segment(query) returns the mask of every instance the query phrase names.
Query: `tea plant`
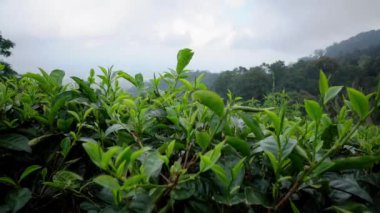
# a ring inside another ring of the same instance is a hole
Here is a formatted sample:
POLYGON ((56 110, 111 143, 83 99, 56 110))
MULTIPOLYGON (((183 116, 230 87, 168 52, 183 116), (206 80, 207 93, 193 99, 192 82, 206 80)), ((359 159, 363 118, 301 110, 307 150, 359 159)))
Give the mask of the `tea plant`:
POLYGON ((228 92, 226 101, 205 87, 200 76, 192 82, 187 80, 186 68, 194 54, 189 48, 178 51, 176 68, 153 78, 148 86, 140 73, 132 76, 125 72, 100 67, 101 74, 96 76, 93 69, 87 79, 72 77, 73 85, 62 85, 64 71, 54 70, 49 74, 41 69, 41 74, 27 73, 20 78, 8 77, 1 80, 0 89, 0 155, 1 211, 50 211, 54 208, 59 211, 118 212, 263 212, 318 212, 323 211, 350 212, 379 211, 379 155, 378 127, 369 123, 368 119, 380 105, 380 91, 366 95, 356 89, 330 85, 327 77, 321 70, 319 84, 320 100, 304 100, 303 110, 298 110, 300 106, 288 105, 286 93, 268 97, 263 108, 254 107, 228 92), (122 78, 136 87, 137 95, 133 95, 119 87, 122 78), (168 86, 165 90, 160 89, 163 82, 168 86))

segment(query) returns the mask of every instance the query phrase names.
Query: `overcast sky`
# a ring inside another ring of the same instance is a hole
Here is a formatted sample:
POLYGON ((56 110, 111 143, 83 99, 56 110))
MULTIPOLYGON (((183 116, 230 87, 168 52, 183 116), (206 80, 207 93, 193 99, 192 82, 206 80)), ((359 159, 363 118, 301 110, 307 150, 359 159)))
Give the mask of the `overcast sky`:
POLYGON ((98 66, 108 66, 115 65, 115 69, 121 69, 132 74, 141 72, 147 77, 151 77, 153 72, 161 72, 174 67, 176 62, 176 52, 180 49, 186 47, 193 49, 195 53, 189 69, 218 72, 240 66, 248 67, 281 60, 294 63, 298 58, 312 54, 314 50, 324 48, 332 43, 346 39, 361 32, 380 28, 380 0, 253 0, 142 0, 0 0, 0 30, 3 36, 15 42, 16 46, 11 57, 7 59, 19 73, 37 72, 37 66, 48 70, 59 68, 65 70, 68 75, 87 76, 89 70, 98 66))

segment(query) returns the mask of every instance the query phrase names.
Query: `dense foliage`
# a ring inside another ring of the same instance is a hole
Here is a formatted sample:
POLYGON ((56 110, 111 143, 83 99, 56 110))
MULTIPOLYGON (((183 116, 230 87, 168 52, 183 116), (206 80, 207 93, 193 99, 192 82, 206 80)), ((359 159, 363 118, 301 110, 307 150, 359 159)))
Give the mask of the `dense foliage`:
POLYGON ((72 77, 73 85, 62 85, 64 71, 54 70, 49 74, 42 70, 40 74, 28 73, 19 78, 10 77, 0 82, 0 188, 1 212, 21 210, 27 212, 69 212, 78 211, 101 212, 261 212, 265 211, 294 212, 320 212, 324 210, 340 212, 380 211, 379 200, 380 173, 379 169, 380 153, 380 129, 366 121, 372 112, 380 106, 380 92, 365 94, 351 87, 331 86, 324 72, 319 73, 319 98, 305 100, 301 109, 290 106, 284 93, 275 95, 267 99, 266 108, 255 108, 254 102, 245 102, 228 92, 224 100, 216 93, 208 90, 202 82, 202 76, 197 77, 194 81, 186 80, 187 66, 194 54, 189 48, 178 51, 176 68, 153 79, 149 87, 145 85, 142 74, 132 76, 122 71, 114 71, 100 67, 102 74, 96 76, 93 69, 87 79, 72 77), (125 79, 136 87, 136 97, 122 90, 119 83, 120 79, 125 79), (159 88, 164 81, 167 86, 164 91, 159 88))
MULTIPOLYGON (((0 35, 0 56, 7 57, 9 57, 11 54, 11 49, 14 48, 15 44, 15 43, 8 39, 3 38, 1 34, 0 35)), ((11 68, 10 64, 6 63, 5 61, 0 59, 0 64, 4 65, 3 66, 0 72, 0 74, 18 74, 11 68)))

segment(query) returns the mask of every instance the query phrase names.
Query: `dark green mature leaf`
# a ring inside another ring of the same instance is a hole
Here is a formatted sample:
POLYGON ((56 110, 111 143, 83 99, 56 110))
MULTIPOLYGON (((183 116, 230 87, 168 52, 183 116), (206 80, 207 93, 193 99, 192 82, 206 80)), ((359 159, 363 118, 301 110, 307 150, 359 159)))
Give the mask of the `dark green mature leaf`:
POLYGON ((142 166, 143 170, 143 172, 148 178, 152 177, 154 178, 158 176, 159 175, 162 168, 163 162, 157 152, 150 152, 146 157, 143 162, 142 166))
POLYGON ((360 156, 350 157, 338 159, 332 161, 333 165, 327 170, 329 171, 338 171, 350 169, 366 169, 370 168, 376 163, 380 162, 380 156, 378 155, 376 156, 360 156))
POLYGON ((323 103, 324 105, 328 103, 328 101, 329 101, 335 97, 341 90, 344 87, 340 86, 335 86, 328 88, 328 89, 325 94, 323 99, 323 103))
POLYGON ((250 153, 250 147, 248 143, 244 140, 240 139, 241 138, 231 136, 227 136, 226 138, 226 142, 239 152, 245 156, 248 156, 250 153))
POLYGON ((365 204, 359 203, 349 202, 345 202, 345 203, 338 205, 334 205, 326 209, 328 211, 329 211, 333 210, 334 212, 341 213, 368 213, 372 212, 365 204))
POLYGON ((259 140, 264 138, 264 134, 259 124, 256 120, 252 118, 248 115, 244 113, 239 113, 238 115, 242 118, 245 123, 255 135, 258 140, 259 138, 259 140))
POLYGON ((60 86, 62 85, 62 81, 64 77, 65 73, 64 71, 57 69, 52 71, 51 71, 50 75, 51 79, 55 81, 56 84, 60 86))
POLYGON ((312 100, 306 100, 304 101, 305 105, 305 109, 310 118, 315 121, 319 121, 321 119, 322 115, 323 112, 321 107, 316 101, 312 100))
POLYGON ((280 147, 273 136, 271 136, 264 139, 259 142, 260 146, 265 152, 269 152, 273 154, 276 158, 278 160, 286 158, 294 149, 297 144, 298 143, 294 140, 289 138, 284 138, 282 135, 280 138, 280 147))
POLYGON ((105 132, 105 136, 107 136, 112 133, 116 132, 123 129, 126 129, 126 126, 121 124, 113 124, 113 125, 107 128, 105 132))
POLYGON ((5 200, 6 204, 12 211, 12 212, 16 212, 25 206, 32 197, 32 195, 31 191, 27 188, 20 188, 12 190, 8 195, 7 195, 5 200))
POLYGON ((345 178, 341 179, 337 179, 330 181, 330 186, 332 189, 330 196, 343 200, 348 198, 352 195, 360 198, 370 203, 373 203, 373 199, 371 197, 364 189, 360 187, 356 180, 349 178, 345 178))
POLYGON ((194 100, 195 100, 206 106, 212 110, 216 114, 221 117, 224 115, 224 104, 223 100, 217 93, 207 90, 197 90, 199 91, 195 91, 192 96, 194 100))
POLYGON ((105 188, 112 190, 119 190, 120 188, 120 186, 117 180, 111 176, 107 175, 101 175, 97 177, 92 181, 100 185, 105 188))
POLYGON ((24 151, 30 153, 32 151, 29 145, 28 144, 29 140, 25 136, 18 134, 5 134, 0 137, 0 147, 12 150, 20 151, 24 151))
POLYGON ((62 106, 64 106, 67 102, 76 98, 79 97, 78 93, 77 93, 74 91, 64 91, 56 96, 52 102, 53 104, 49 111, 48 118, 49 124, 52 125, 53 125, 54 118, 57 116, 58 112, 62 106))
POLYGON ((355 89, 351 88, 347 88, 347 91, 351 105, 352 110, 356 112, 362 120, 368 114, 369 110, 369 101, 367 97, 361 92, 355 89))
POLYGON ((179 74, 183 72, 185 67, 189 64, 194 54, 192 50, 187 48, 183 49, 181 49, 177 54, 177 63, 176 70, 177 74, 179 74))
POLYGON ((228 187, 229 183, 229 181, 227 177, 226 172, 223 167, 217 164, 216 164, 211 168, 213 172, 214 172, 216 176, 226 189, 228 187))
POLYGON ((320 74, 319 85, 320 95, 323 97, 326 93, 329 88, 328 80, 326 76, 322 70, 320 70, 320 74))
POLYGON ((247 187, 244 189, 245 193, 245 201, 247 205, 261 205, 266 207, 270 207, 270 203, 268 199, 268 198, 265 197, 265 195, 258 191, 258 190, 251 187, 247 187))

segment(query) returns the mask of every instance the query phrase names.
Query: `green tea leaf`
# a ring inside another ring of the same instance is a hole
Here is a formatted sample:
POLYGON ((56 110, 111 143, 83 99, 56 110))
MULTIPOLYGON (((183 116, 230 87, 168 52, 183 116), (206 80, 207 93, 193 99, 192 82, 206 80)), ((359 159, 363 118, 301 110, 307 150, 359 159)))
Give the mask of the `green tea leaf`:
POLYGON ((192 94, 193 99, 197 101, 211 109, 214 113, 221 117, 224 115, 224 104, 223 100, 217 93, 207 90, 197 90, 192 94))
POLYGON ((126 129, 126 126, 121 124, 113 124, 113 125, 107 128, 105 132, 105 136, 107 136, 112 133, 116 132, 123 129, 126 129))
POLYGON ((16 212, 25 206, 32 197, 32 195, 31 191, 27 188, 19 188, 13 190, 6 196, 5 201, 5 202, 7 205, 12 211, 12 212, 16 212))
POLYGON ((101 175, 97 177, 92 181, 100 185, 105 188, 109 189, 110 190, 119 190, 120 188, 120 186, 117 180, 111 176, 107 175, 101 175))
POLYGON ((244 166, 244 162, 246 158, 245 157, 241 159, 233 166, 232 171, 232 178, 233 180, 236 179, 236 178, 240 172, 244 167, 242 166, 244 166))
POLYGON ((185 67, 189 64, 194 54, 192 50, 187 48, 183 49, 181 49, 177 54, 177 63, 176 70, 177 74, 179 74, 183 72, 185 67))
POLYGON ((220 165, 216 164, 211 168, 214 173, 224 186, 224 187, 228 187, 229 183, 228 179, 227 178, 225 170, 220 166, 220 165))
POLYGON ((151 177, 156 177, 159 175, 162 168, 163 162, 160 158, 158 153, 156 152, 152 152, 148 154, 144 160, 142 165, 143 171, 146 177, 150 178, 151 177))
POLYGON ((245 124, 249 127, 251 131, 255 134, 256 138, 260 140, 264 138, 264 134, 258 122, 257 121, 246 114, 244 113, 239 113, 238 115, 242 118, 245 124))
POLYGON ((114 147, 110 147, 106 152, 102 153, 101 160, 101 168, 105 170, 106 170, 108 166, 110 163, 111 159, 117 151, 118 152, 121 148, 117 146, 112 146, 114 147))
POLYGON ((186 89, 190 91, 193 90, 193 87, 191 83, 185 79, 179 79, 179 81, 180 81, 185 85, 186 89))
POLYGON ((77 77, 70 77, 79 85, 79 89, 85 97, 86 97, 92 102, 96 102, 98 98, 94 90, 91 88, 89 83, 77 77))
POLYGON ((62 81, 64 77, 65 73, 64 71, 57 69, 52 71, 51 71, 50 75, 51 79, 53 79, 57 85, 61 86, 62 85, 62 81))
POLYGON ((5 177, 0 177, 0 183, 7 184, 13 186, 17 186, 17 183, 12 179, 10 177, 4 176, 5 177))
POLYGON ((61 140, 60 145, 61 150, 62 154, 64 157, 65 158, 66 158, 71 149, 71 142, 69 137, 65 137, 65 138, 61 140))
POLYGON ((93 163, 100 168, 102 168, 102 151, 100 147, 97 143, 89 142, 85 142, 87 143, 83 143, 82 145, 86 152, 89 156, 93 163))
POLYGON ((18 134, 4 134, 6 135, 1 135, 0 140, 0 147, 12 150, 19 151, 24 151, 30 153, 32 151, 29 145, 28 146, 29 139, 22 135, 18 134))
POLYGON ((250 147, 248 143, 244 140, 241 139, 237 137, 227 136, 226 138, 226 142, 239 152, 245 156, 248 156, 250 153, 250 147))
POLYGON ((265 195, 258 190, 251 187, 246 187, 244 191, 245 191, 245 194, 246 204, 251 205, 261 205, 266 207, 270 207, 271 206, 269 201, 265 196, 265 195))
POLYGON ((380 162, 380 156, 356 156, 354 157, 350 157, 333 160, 333 165, 327 170, 330 171, 338 171, 350 169, 366 169, 370 168, 375 164, 380 162))
POLYGON ((197 131, 195 134, 196 138, 196 141, 195 142, 201 147, 203 151, 206 150, 211 141, 211 137, 208 132, 204 131, 200 132, 197 131))
POLYGON ((20 182, 25 178, 35 171, 36 171, 42 168, 41 166, 37 165, 32 165, 28 167, 27 167, 20 176, 19 180, 17 181, 20 182))
POLYGON ((321 107, 320 106, 316 101, 312 100, 305 100, 304 102, 305 106, 305 109, 310 118, 315 121, 319 122, 320 118, 321 120, 322 114, 323 112, 321 107))
POLYGON ((362 199, 370 203, 373 203, 373 199, 371 197, 364 189, 360 187, 356 180, 349 178, 344 178, 340 179, 335 179, 331 181, 330 182, 330 186, 333 190, 332 189, 333 196, 339 196, 339 194, 346 193, 349 198, 352 194, 353 195, 362 199))
POLYGON ((133 152, 133 151, 129 145, 128 147, 124 148, 124 150, 119 153, 117 157, 115 162, 115 166, 117 167, 124 161, 128 163, 129 163, 131 155, 133 152))
POLYGON ((364 119, 367 115, 369 111, 369 101, 367 97, 361 92, 355 89, 351 88, 347 88, 347 91, 351 105, 353 111, 354 111, 358 114, 361 119, 364 119))
POLYGON ((329 87, 328 81, 326 76, 322 70, 320 70, 320 74, 319 85, 320 94, 322 97, 325 96, 326 93, 329 87))
POLYGON ((168 145, 166 149, 165 153, 168 158, 170 158, 174 149, 175 145, 175 142, 177 141, 173 140, 168 144, 168 145))
POLYGON ((271 111, 265 111, 266 115, 269 117, 272 122, 274 126, 276 135, 279 135, 281 132, 281 121, 280 117, 277 116, 277 114, 271 111))
POLYGON ((335 97, 341 90, 344 87, 340 86, 335 86, 328 88, 328 89, 325 94, 323 99, 323 103, 324 105, 328 103, 328 101, 329 101, 335 97))
POLYGON ((135 86, 137 86, 137 84, 134 78, 130 75, 124 72, 118 72, 118 76, 125 79, 131 83, 135 86))

